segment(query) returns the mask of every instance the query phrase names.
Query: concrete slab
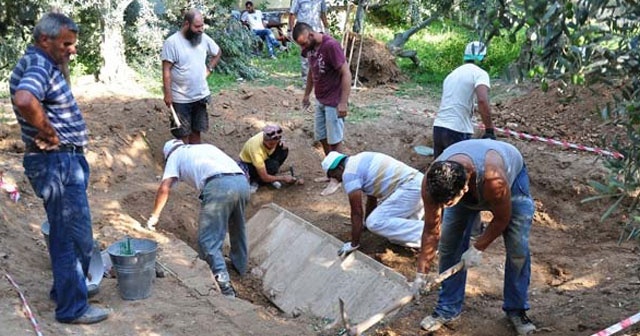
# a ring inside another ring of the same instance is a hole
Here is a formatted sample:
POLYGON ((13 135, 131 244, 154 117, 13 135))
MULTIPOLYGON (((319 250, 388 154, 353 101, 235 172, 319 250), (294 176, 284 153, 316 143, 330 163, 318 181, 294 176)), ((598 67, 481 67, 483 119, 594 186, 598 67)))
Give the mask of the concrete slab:
POLYGON ((353 322, 359 322, 379 312, 399 298, 411 293, 405 277, 362 253, 357 251, 342 260, 336 255, 343 242, 290 212, 274 204, 269 204, 258 211, 247 223, 250 257, 263 274, 263 293, 284 312, 295 316, 302 313, 308 314, 321 318, 340 319, 338 299, 342 298, 350 318, 353 322))

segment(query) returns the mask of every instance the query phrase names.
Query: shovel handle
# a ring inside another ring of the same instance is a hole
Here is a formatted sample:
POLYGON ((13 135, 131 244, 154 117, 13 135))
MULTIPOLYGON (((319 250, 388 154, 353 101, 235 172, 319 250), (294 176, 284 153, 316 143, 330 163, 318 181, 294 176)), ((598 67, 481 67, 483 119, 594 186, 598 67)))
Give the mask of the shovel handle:
MULTIPOLYGON (((344 324, 350 336, 358 336, 383 319, 386 315, 406 305, 414 299, 414 295, 412 294, 403 297, 397 300, 382 311, 374 315, 352 327, 345 322, 344 324)), ((464 268, 464 262, 461 261, 441 273, 431 282, 424 287, 429 290, 464 268)), ((341 312, 343 312, 343 304, 341 301, 341 312)), ((342 315, 344 320, 346 316, 346 311, 342 315)))
POLYGON ((181 127, 181 124, 176 112, 175 111, 174 107, 171 105, 169 106, 171 111, 172 117, 177 128, 181 127))

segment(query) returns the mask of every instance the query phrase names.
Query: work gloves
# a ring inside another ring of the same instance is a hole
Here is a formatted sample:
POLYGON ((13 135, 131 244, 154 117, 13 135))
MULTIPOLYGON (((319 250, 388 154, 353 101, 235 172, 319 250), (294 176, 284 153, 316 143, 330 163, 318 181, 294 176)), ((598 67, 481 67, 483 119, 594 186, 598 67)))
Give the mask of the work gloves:
POLYGON ((147 221, 146 223, 146 227, 150 230, 155 230, 155 226, 158 222, 159 220, 158 216, 152 215, 151 215, 147 221))
POLYGON ((414 296, 414 300, 419 300, 420 296, 424 290, 425 285, 430 282, 430 279, 427 274, 418 272, 417 271, 415 279, 413 283, 411 283, 411 292, 414 296))
POLYGON ((338 256, 342 258, 344 258, 349 254, 359 248, 359 245, 353 246, 351 242, 346 242, 338 251, 338 256))
POLYGON ((478 266, 481 262, 482 258, 482 252, 477 249, 472 245, 471 245, 468 250, 463 253, 462 258, 461 258, 464 263, 464 268, 467 269, 469 268, 478 266))
POLYGON ((482 139, 489 139, 496 140, 496 136, 493 128, 486 128, 485 131, 484 136, 483 134, 482 139))

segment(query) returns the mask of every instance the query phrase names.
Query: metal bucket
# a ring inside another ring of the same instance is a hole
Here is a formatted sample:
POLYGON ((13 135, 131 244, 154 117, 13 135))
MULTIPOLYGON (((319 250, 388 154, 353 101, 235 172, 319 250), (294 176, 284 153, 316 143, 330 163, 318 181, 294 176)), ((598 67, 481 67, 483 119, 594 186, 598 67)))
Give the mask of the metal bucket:
MULTIPOLYGON (((85 277, 88 294, 90 296, 97 294, 99 290, 99 285, 103 278, 105 270, 100 250, 97 242, 94 242, 94 246, 90 261, 89 267, 88 271, 91 279, 89 277, 85 277)), ((49 237, 50 227, 48 221, 45 220, 41 226, 41 231, 44 237, 48 249, 49 247, 49 237)), ((81 265, 79 260, 76 266, 81 270, 81 265)))
POLYGON ((119 291, 122 298, 126 300, 135 300, 147 298, 151 295, 152 284, 155 278, 155 265, 157 245, 155 241, 147 239, 125 238, 109 246, 107 250, 116 273, 119 291))

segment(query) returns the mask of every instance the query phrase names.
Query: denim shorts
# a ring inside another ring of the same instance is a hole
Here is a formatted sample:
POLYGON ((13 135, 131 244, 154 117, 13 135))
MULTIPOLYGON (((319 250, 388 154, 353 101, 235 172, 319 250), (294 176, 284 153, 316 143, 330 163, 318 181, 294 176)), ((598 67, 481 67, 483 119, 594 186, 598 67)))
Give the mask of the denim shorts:
POLYGON ((339 118, 337 108, 321 104, 322 103, 317 102, 315 110, 315 120, 314 125, 315 141, 326 140, 329 145, 334 145, 343 141, 344 135, 344 122, 343 118, 339 118))
POLYGON ((209 126, 207 110, 207 106, 210 98, 209 96, 197 101, 189 103, 178 103, 174 102, 173 106, 182 126, 178 129, 172 117, 171 120, 171 132, 174 137, 178 138, 182 138, 186 137, 193 132, 204 132, 208 130, 209 126))

